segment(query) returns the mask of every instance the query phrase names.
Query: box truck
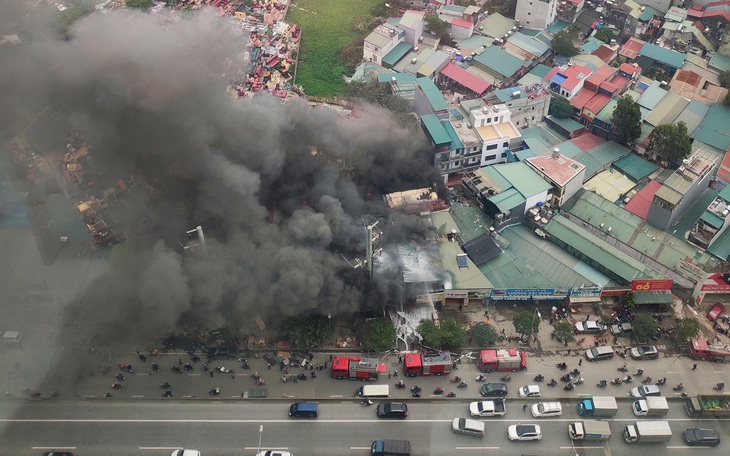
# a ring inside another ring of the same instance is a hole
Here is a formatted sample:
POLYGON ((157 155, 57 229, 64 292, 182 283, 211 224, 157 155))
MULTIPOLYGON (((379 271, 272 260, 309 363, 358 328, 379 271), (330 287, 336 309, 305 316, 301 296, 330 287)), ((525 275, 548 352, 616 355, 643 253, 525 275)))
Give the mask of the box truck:
POLYGON ((585 417, 612 417, 617 414, 618 408, 615 397, 607 396, 596 396, 594 397, 580 399, 577 405, 577 410, 579 415, 585 417))
POLYGON ((633 402, 632 407, 633 413, 637 416, 666 416, 669 410, 669 406, 666 398, 662 396, 649 396, 633 402))
POLYGON ((628 443, 647 443, 668 442, 672 436, 672 432, 670 427, 668 421, 640 421, 625 426, 623 432, 624 440, 628 443))
POLYGON ((604 441, 608 440, 610 438, 611 434, 609 423, 604 421, 590 420, 571 423, 568 426, 569 437, 573 440, 581 440, 604 441))

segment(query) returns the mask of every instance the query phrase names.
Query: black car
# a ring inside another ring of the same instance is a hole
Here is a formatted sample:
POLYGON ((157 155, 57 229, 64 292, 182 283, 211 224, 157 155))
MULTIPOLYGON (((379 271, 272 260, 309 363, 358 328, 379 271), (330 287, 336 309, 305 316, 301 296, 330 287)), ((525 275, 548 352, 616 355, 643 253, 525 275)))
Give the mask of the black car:
POLYGON ((686 444, 690 446, 716 446, 720 444, 720 436, 718 432, 713 429, 692 428, 690 429, 686 429, 683 433, 683 438, 686 444))
POLYGON ((408 408, 406 404, 401 402, 383 402, 378 404, 376 412, 378 417, 383 418, 406 418, 408 414, 408 408))
POLYGON ((277 364, 277 360, 276 359, 272 354, 268 353, 265 353, 263 357, 265 361, 270 365, 268 366, 273 366, 277 364))
POLYGON ((214 347, 209 347, 207 353, 207 358, 212 360, 217 359, 233 359, 237 357, 239 351, 237 346, 218 346, 214 347))
POLYGON ((504 383, 486 383, 480 386, 480 394, 485 397, 502 397, 506 396, 508 392, 508 386, 504 383))

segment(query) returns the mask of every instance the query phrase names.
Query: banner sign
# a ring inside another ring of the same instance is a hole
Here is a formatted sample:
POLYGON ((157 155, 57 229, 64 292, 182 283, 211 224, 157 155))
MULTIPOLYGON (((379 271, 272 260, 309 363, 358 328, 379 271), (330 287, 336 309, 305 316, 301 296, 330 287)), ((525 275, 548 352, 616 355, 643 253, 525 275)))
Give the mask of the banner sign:
POLYGON ((602 287, 598 286, 593 287, 589 287, 573 288, 572 287, 570 295, 572 297, 576 297, 596 298, 600 299, 602 291, 602 287))
POLYGON ((568 295, 568 289, 549 289, 530 288, 526 289, 493 289, 490 296, 490 299, 495 300, 558 300, 565 299, 568 295))
POLYGON ((725 293, 730 292, 730 274, 713 273, 706 277, 703 282, 701 287, 701 291, 706 292, 716 292, 725 293))
POLYGON ((630 288, 634 291, 646 291, 667 290, 671 290, 673 279, 645 279, 643 280, 633 280, 630 288))

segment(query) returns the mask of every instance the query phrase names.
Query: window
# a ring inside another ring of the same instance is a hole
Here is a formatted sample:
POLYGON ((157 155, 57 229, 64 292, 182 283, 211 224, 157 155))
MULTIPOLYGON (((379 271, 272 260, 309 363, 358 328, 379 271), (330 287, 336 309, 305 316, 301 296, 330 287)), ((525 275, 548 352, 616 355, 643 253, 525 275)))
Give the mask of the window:
POLYGON ((507 153, 506 152, 501 154, 501 158, 505 158, 507 157, 507 153))
POLYGON ((502 145, 502 147, 507 148, 509 147, 509 142, 504 142, 502 145))
POLYGON ((516 125, 519 126, 520 122, 518 121, 517 120, 516 125))
POLYGON ((497 148, 499 146, 496 144, 491 144, 486 147, 486 150, 493 150, 497 148))
POLYGON ((496 155, 489 155, 485 157, 485 161, 490 161, 496 159, 496 155))

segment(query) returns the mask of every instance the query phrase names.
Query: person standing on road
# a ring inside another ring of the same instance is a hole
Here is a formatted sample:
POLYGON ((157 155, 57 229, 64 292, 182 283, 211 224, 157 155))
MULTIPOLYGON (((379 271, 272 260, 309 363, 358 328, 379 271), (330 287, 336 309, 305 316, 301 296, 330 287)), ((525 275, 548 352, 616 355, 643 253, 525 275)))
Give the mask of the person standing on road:
POLYGON ((523 413, 526 413, 527 407, 528 409, 528 404, 524 404, 523 407, 523 413))
POLYGON ((579 366, 582 366, 582 361, 583 361, 582 357, 579 361, 579 366))
POLYGON ((690 370, 694 370, 692 371, 696 370, 698 365, 695 363, 694 362, 692 369, 690 370))
POLYGON ((398 377, 398 373, 397 370, 394 370, 393 372, 393 376, 396 377, 398 377))

